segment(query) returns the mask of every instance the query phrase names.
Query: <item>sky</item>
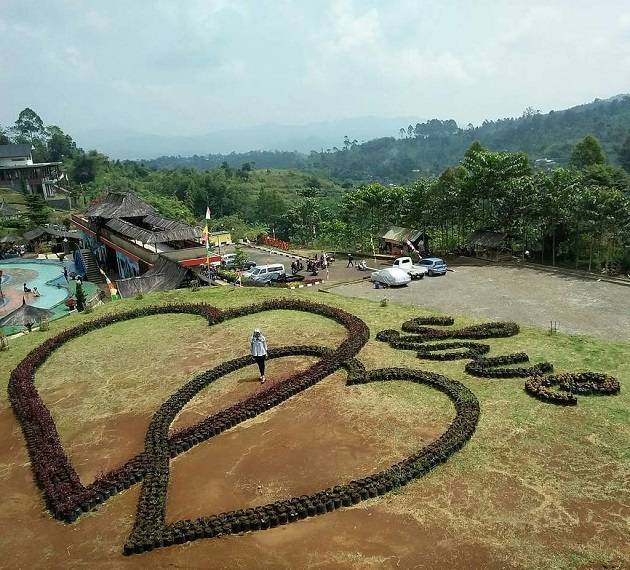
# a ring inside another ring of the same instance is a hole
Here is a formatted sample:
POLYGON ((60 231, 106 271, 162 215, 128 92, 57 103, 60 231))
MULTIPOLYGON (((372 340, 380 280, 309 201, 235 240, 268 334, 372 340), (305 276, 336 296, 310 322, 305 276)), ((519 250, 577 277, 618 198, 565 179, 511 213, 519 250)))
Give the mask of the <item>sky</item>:
POLYGON ((0 15, 0 125, 10 125, 23 107, 31 107, 49 124, 57 124, 70 133, 98 129, 122 129, 162 135, 195 135, 219 129, 271 123, 296 124, 366 116, 393 117, 454 118, 461 125, 520 114, 528 106, 546 112, 630 91, 630 1, 536 0, 514 2, 510 0, 180 0, 39 0, 34 3, 21 0, 3 0, 0 15))

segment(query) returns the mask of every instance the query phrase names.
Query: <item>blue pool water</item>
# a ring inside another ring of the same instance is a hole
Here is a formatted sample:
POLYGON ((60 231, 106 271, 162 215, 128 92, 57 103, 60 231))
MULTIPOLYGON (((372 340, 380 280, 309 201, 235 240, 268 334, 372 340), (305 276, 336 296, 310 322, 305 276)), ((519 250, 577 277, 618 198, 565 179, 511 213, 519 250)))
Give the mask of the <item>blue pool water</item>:
POLYGON ((37 287, 41 296, 37 297, 29 295, 27 301, 30 305, 48 309, 64 301, 68 295, 67 283, 63 275, 64 265, 70 271, 74 271, 74 264, 70 262, 63 262, 43 260, 34 260, 30 261, 24 260, 17 261, 3 260, 0 264, 0 268, 3 272, 2 281, 2 288, 6 295, 12 294, 13 298, 16 294, 21 298, 24 282, 31 289, 37 287))

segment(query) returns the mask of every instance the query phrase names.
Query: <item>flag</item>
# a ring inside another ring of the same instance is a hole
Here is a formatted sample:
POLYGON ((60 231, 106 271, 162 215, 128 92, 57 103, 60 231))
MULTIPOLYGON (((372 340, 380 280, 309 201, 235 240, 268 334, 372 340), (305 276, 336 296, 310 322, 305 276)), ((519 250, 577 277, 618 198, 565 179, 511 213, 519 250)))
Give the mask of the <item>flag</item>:
POLYGON ((206 251, 206 266, 209 271, 209 264, 210 250, 209 237, 208 220, 210 220, 211 214, 210 208, 208 206, 206 210, 205 221, 205 227, 203 232, 203 236, 205 241, 206 251))

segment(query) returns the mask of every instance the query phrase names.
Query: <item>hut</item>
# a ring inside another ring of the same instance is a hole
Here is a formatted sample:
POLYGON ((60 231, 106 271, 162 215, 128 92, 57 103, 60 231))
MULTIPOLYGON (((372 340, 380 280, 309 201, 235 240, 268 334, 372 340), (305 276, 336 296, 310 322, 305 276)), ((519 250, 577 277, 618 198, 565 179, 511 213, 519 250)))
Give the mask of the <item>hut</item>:
POLYGON ((388 231, 379 238, 379 251, 384 254, 397 255, 409 255, 412 253, 417 253, 422 256, 429 251, 428 244, 428 237, 424 232, 414 229, 392 226, 388 231))
POLYGON ((473 233, 468 240, 469 246, 477 257, 497 261, 507 258, 511 258, 511 247, 506 233, 486 230, 478 230, 473 233))
POLYGON ((30 249, 36 252, 40 250, 45 245, 50 245, 51 250, 56 253, 67 252, 74 250, 77 246, 81 237, 80 233, 76 231, 69 231, 47 227, 37 227, 23 234, 24 241, 27 243, 30 249))
POLYGON ((26 327, 32 326, 40 322, 43 318, 52 316, 52 312, 46 309, 35 307, 27 304, 24 297, 22 305, 1 319, 0 320, 0 327, 17 327, 21 326, 26 327))

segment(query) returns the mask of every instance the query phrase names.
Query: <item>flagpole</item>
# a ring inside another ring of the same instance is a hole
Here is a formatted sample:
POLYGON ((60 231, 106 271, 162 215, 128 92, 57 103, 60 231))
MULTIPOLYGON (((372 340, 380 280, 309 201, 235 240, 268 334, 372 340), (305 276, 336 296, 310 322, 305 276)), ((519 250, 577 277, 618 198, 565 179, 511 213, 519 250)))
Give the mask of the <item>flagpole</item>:
POLYGON ((210 219, 210 210, 208 205, 207 207, 205 219, 205 228, 204 232, 206 251, 206 266, 209 276, 210 274, 210 267, 209 260, 210 254, 209 237, 209 233, 208 222, 210 219))

